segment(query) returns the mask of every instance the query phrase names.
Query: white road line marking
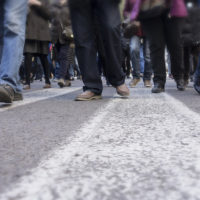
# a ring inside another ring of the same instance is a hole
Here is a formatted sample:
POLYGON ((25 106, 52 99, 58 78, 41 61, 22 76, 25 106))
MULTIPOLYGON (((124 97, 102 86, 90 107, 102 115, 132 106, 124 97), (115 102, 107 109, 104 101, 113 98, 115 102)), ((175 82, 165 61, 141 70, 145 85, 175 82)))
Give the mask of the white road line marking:
POLYGON ((74 92, 81 89, 81 87, 73 87, 69 88, 61 88, 63 89, 58 88, 54 88, 42 90, 36 91, 31 92, 23 94, 24 98, 24 100, 22 101, 12 102, 14 103, 10 106, 6 107, 2 107, 0 108, 0 112, 4 112, 4 111, 12 109, 18 107, 34 103, 52 98, 74 92))
POLYGON ((69 138, 65 145, 48 155, 48 158, 42 161, 36 169, 33 169, 30 176, 23 177, 20 181, 4 194, 0 195, 0 200, 18 199, 23 200, 52 200, 57 199, 66 200, 76 200, 80 199, 93 200, 133 200, 161 200, 198 199, 200 195, 200 180, 197 176, 200 172, 200 151, 199 146, 200 120, 200 116, 186 107, 180 102, 167 94, 153 95, 148 95, 136 89, 134 98, 125 100, 118 99, 114 99, 109 102, 107 106, 100 108, 98 112, 87 121, 80 130, 76 132, 74 138, 69 138))
MULTIPOLYGON (((52 170, 50 173, 55 175, 60 173, 60 168, 58 168, 56 162, 60 162, 58 164, 65 162, 67 163, 71 158, 73 156, 81 149, 82 149, 82 143, 92 136, 94 130, 97 126, 109 113, 113 108, 120 100, 118 99, 114 99, 111 101, 105 106, 99 109, 96 114, 89 119, 80 129, 75 136, 75 138, 72 138, 70 145, 66 146, 62 146, 50 155, 48 156, 52 157, 48 160, 42 161, 38 167, 32 171, 32 175, 27 177, 24 177, 16 187, 15 185, 13 190, 7 192, 6 194, 0 195, 0 200, 6 200, 10 198, 15 196, 17 200, 17 198, 22 199, 28 199, 32 200, 35 199, 35 195, 37 194, 39 189, 43 187, 47 182, 52 183, 51 177, 48 170, 46 170, 46 166, 52 170), (17 196, 20 195, 25 192, 28 196, 27 195, 25 198, 17 196)), ((43 198, 47 200, 53 199, 52 198, 45 195, 47 197, 43 198)))

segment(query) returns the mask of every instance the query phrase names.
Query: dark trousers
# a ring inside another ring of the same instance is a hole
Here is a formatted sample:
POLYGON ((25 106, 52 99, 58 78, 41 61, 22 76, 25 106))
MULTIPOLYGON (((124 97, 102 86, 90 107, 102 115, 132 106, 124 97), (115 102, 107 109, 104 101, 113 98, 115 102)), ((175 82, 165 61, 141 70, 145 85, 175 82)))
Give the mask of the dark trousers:
MULTIPOLYGON (((25 53, 25 59, 24 63, 25 67, 26 83, 28 85, 30 85, 30 78, 32 63, 32 57, 37 55, 35 55, 30 53, 25 53)), ((50 70, 48 62, 47 55, 38 54, 37 56, 39 57, 43 67, 45 78, 45 82, 46 84, 50 84, 49 75, 50 77, 50 70)))
POLYGON ((191 60, 192 56, 191 51, 191 47, 184 47, 184 80, 188 80, 190 76, 190 71, 192 71, 191 60))
POLYGON ((59 64, 59 78, 65 79, 66 80, 70 80, 69 70, 70 66, 70 65, 68 58, 69 50, 69 46, 68 44, 60 45, 62 44, 58 44, 56 45, 58 56, 57 60, 59 64))
POLYGON ((97 63, 97 55, 95 31, 95 24, 96 24, 94 20, 98 20, 99 28, 100 33, 104 42, 104 46, 106 58, 106 62, 105 67, 107 77, 110 83, 114 86, 118 86, 124 83, 125 76, 123 72, 121 67, 122 63, 121 55, 122 53, 121 49, 120 32, 120 16, 118 6, 118 4, 113 1, 109 0, 89 0, 81 2, 81 6, 70 6, 72 23, 74 33, 76 48, 76 53, 78 60, 84 84, 84 91, 89 90, 97 94, 102 94, 102 83, 101 78, 99 74, 97 63))
POLYGON ((164 85, 166 81, 166 77, 165 56, 165 46, 167 45, 170 54, 172 74, 176 80, 183 78, 184 71, 183 62, 183 49, 181 40, 181 36, 182 26, 184 19, 180 18, 169 18, 168 15, 168 11, 161 16, 156 18, 145 20, 142 23, 144 31, 150 43, 150 48, 151 62, 154 74, 154 82, 160 83, 164 85))

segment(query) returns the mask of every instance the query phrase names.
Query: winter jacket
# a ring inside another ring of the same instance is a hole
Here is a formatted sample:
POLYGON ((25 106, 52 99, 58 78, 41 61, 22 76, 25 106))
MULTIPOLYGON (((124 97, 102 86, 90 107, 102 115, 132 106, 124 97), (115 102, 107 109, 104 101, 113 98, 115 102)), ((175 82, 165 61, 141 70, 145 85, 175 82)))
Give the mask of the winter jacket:
POLYGON ((49 22, 51 18, 49 9, 49 5, 48 0, 41 0, 39 1, 43 3, 42 4, 41 6, 37 6, 33 5, 29 7, 29 11, 27 16, 26 31, 26 39, 32 40, 45 41, 51 41, 51 39, 49 27, 49 22))
POLYGON ((193 46, 200 45, 200 5, 198 4, 198 0, 185 0, 188 12, 188 16, 185 21, 184 28, 183 26, 182 38, 184 46, 193 46))
MULTIPOLYGON (((166 0, 166 3, 169 3, 171 5, 170 8, 170 13, 172 17, 185 17, 187 16, 187 12, 186 7, 184 3, 184 0, 166 0)), ((136 2, 131 14, 131 19, 134 20, 136 19, 140 11, 140 7, 143 2, 146 1, 150 1, 148 0, 136 0, 136 2)))
POLYGON ((70 16, 69 8, 67 4, 61 5, 60 3, 56 2, 51 5, 51 13, 52 17, 51 24, 51 34, 53 43, 57 43, 58 42, 61 44, 66 44, 72 42, 68 40, 67 40, 62 33, 63 33, 64 29, 67 28, 71 30, 72 33, 72 30, 70 16))

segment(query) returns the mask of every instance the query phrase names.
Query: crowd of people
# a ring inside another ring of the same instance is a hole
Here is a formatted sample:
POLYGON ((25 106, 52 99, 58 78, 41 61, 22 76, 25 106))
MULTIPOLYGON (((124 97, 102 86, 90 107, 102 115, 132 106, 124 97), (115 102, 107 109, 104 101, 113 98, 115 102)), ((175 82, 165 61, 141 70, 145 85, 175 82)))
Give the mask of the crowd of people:
POLYGON ((174 79, 178 90, 183 92, 186 88, 190 81, 193 81, 195 90, 200 94, 200 0, 124 0, 123 16, 120 15, 119 6, 121 0, 20 0, 16 1, 8 0, 1 0, 0 5, 0 102, 10 103, 23 99, 22 91, 20 81, 23 85, 23 90, 29 90, 34 79, 45 80, 44 89, 51 88, 51 81, 56 81, 60 88, 66 87, 70 87, 75 76, 83 81, 83 93, 79 94, 75 100, 84 101, 98 99, 102 98, 101 94, 103 89, 102 80, 102 76, 104 76, 108 85, 115 87, 118 94, 122 96, 129 96, 129 89, 125 83, 125 78, 131 78, 129 87, 133 88, 143 79, 144 87, 152 88, 152 93, 157 93, 164 92, 167 76, 174 79))

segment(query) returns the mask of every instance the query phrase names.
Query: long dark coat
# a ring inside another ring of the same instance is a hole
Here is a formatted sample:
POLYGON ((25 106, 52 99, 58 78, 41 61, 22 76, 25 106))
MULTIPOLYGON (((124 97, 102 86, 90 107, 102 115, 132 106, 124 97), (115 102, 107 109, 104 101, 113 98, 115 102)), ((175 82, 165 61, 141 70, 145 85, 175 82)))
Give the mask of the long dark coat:
POLYGON ((49 22, 51 18, 49 7, 49 0, 39 0, 42 2, 42 6, 30 6, 27 18, 26 31, 26 39, 30 40, 45 41, 51 41, 51 39, 49 27, 49 22))
POLYGON ((61 5, 58 3, 53 3, 51 6, 51 26, 51 32, 52 42, 55 43, 59 42, 61 44, 66 44, 71 42, 73 41, 66 40, 62 33, 64 28, 66 27, 70 29, 72 33, 72 31, 71 22, 69 9, 67 4, 61 5))
POLYGON ((188 16, 185 20, 185 23, 183 28, 182 37, 184 46, 193 46, 200 45, 200 5, 198 5, 198 1, 196 0, 186 0, 186 3, 188 11, 188 16))

